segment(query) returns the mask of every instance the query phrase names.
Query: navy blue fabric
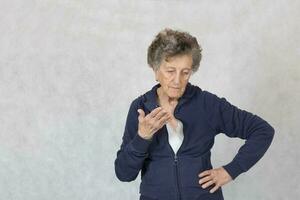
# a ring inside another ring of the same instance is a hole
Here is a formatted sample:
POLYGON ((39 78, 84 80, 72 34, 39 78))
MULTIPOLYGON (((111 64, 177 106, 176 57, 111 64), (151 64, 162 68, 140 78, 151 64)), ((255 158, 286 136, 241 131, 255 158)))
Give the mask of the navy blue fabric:
POLYGON ((233 180, 242 173, 250 169, 256 162, 260 160, 272 142, 274 135, 274 128, 262 118, 256 115, 235 106, 230 103, 223 97, 221 98, 214 94, 204 90, 194 85, 189 82, 184 93, 179 99, 178 103, 174 111, 174 116, 183 123, 184 140, 175 157, 174 152, 168 142, 167 128, 164 126, 154 134, 152 140, 145 140, 137 134, 138 128, 138 108, 143 109, 146 115, 158 106, 156 89, 161 86, 158 84, 154 85, 151 90, 133 100, 130 106, 126 121, 124 133, 121 146, 117 153, 117 157, 114 163, 116 176, 119 180, 129 182, 135 180, 141 170, 140 200, 222 200, 223 196, 221 186, 215 193, 208 193, 213 186, 203 189, 198 183, 199 179, 198 174, 213 167, 211 163, 211 149, 214 143, 214 139, 217 134, 223 133, 232 138, 237 137, 245 140, 245 143, 241 146, 233 160, 222 167, 230 174, 233 180))

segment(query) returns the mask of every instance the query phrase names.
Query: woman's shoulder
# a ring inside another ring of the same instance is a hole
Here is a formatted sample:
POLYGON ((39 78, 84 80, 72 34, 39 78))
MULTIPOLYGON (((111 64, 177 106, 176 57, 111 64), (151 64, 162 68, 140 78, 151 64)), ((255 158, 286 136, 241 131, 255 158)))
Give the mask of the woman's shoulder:
POLYGON ((220 105, 220 104, 229 103, 226 98, 214 92, 207 90, 203 89, 199 89, 197 93, 198 94, 197 96, 198 102, 202 104, 205 107, 209 109, 211 109, 216 107, 220 105))
POLYGON ((197 96, 197 97, 203 99, 207 101, 213 101, 223 98, 217 94, 213 92, 202 88, 196 85, 192 85, 194 91, 195 89, 197 96))
POLYGON ((204 98, 210 100, 210 101, 215 100, 221 99, 222 97, 213 92, 206 89, 204 89, 197 85, 189 84, 189 87, 187 89, 190 91, 187 93, 191 93, 196 94, 197 97, 204 98))

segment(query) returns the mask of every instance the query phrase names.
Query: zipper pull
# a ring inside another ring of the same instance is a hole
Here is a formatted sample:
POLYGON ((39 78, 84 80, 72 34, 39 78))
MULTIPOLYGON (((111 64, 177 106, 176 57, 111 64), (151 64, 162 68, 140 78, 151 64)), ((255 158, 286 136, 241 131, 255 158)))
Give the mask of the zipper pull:
POLYGON ((176 164, 178 160, 177 159, 177 155, 175 153, 174 160, 176 164))

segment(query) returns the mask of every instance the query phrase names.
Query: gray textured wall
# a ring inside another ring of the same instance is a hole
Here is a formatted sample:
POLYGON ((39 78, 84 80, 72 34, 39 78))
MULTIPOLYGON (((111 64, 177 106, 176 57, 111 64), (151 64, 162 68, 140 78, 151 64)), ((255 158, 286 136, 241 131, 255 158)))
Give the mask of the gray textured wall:
MULTIPOLYGON (((300 83, 299 10, 300 4, 298 0, 240 1, 178 1, 172 0, 116 1, 18 0, 1 0, 0 5, 0 200, 85 200, 106 199, 125 200, 137 199, 140 178, 130 183, 119 182, 114 173, 113 162, 120 144, 129 105, 134 98, 148 90, 155 84, 154 74, 146 63, 147 48, 156 33, 164 27, 178 28, 187 31, 196 36, 203 49, 203 58, 199 71, 191 79, 192 83, 204 89, 225 97, 233 104, 259 115, 272 124, 277 131, 272 145, 263 158, 251 169, 223 187, 225 198, 229 200, 269 200, 296 199, 300 197, 299 174, 299 133, 300 83)), ((240 146, 244 141, 219 135, 216 140, 212 155, 213 165, 217 167, 231 161, 240 146)))

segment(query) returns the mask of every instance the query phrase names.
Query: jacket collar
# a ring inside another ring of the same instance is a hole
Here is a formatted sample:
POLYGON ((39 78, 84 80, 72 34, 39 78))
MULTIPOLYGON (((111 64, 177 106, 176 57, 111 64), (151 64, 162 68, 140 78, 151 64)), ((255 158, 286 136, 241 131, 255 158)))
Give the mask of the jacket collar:
MULTIPOLYGON (((144 99, 144 104, 146 107, 150 112, 157 107, 159 107, 157 100, 158 96, 157 93, 157 89, 161 86, 159 82, 158 84, 154 85, 151 90, 146 93, 143 95, 144 99)), ((178 105, 180 105, 184 102, 191 98, 195 92, 196 90, 194 86, 189 82, 188 82, 186 86, 186 88, 183 94, 178 100, 178 105)))

